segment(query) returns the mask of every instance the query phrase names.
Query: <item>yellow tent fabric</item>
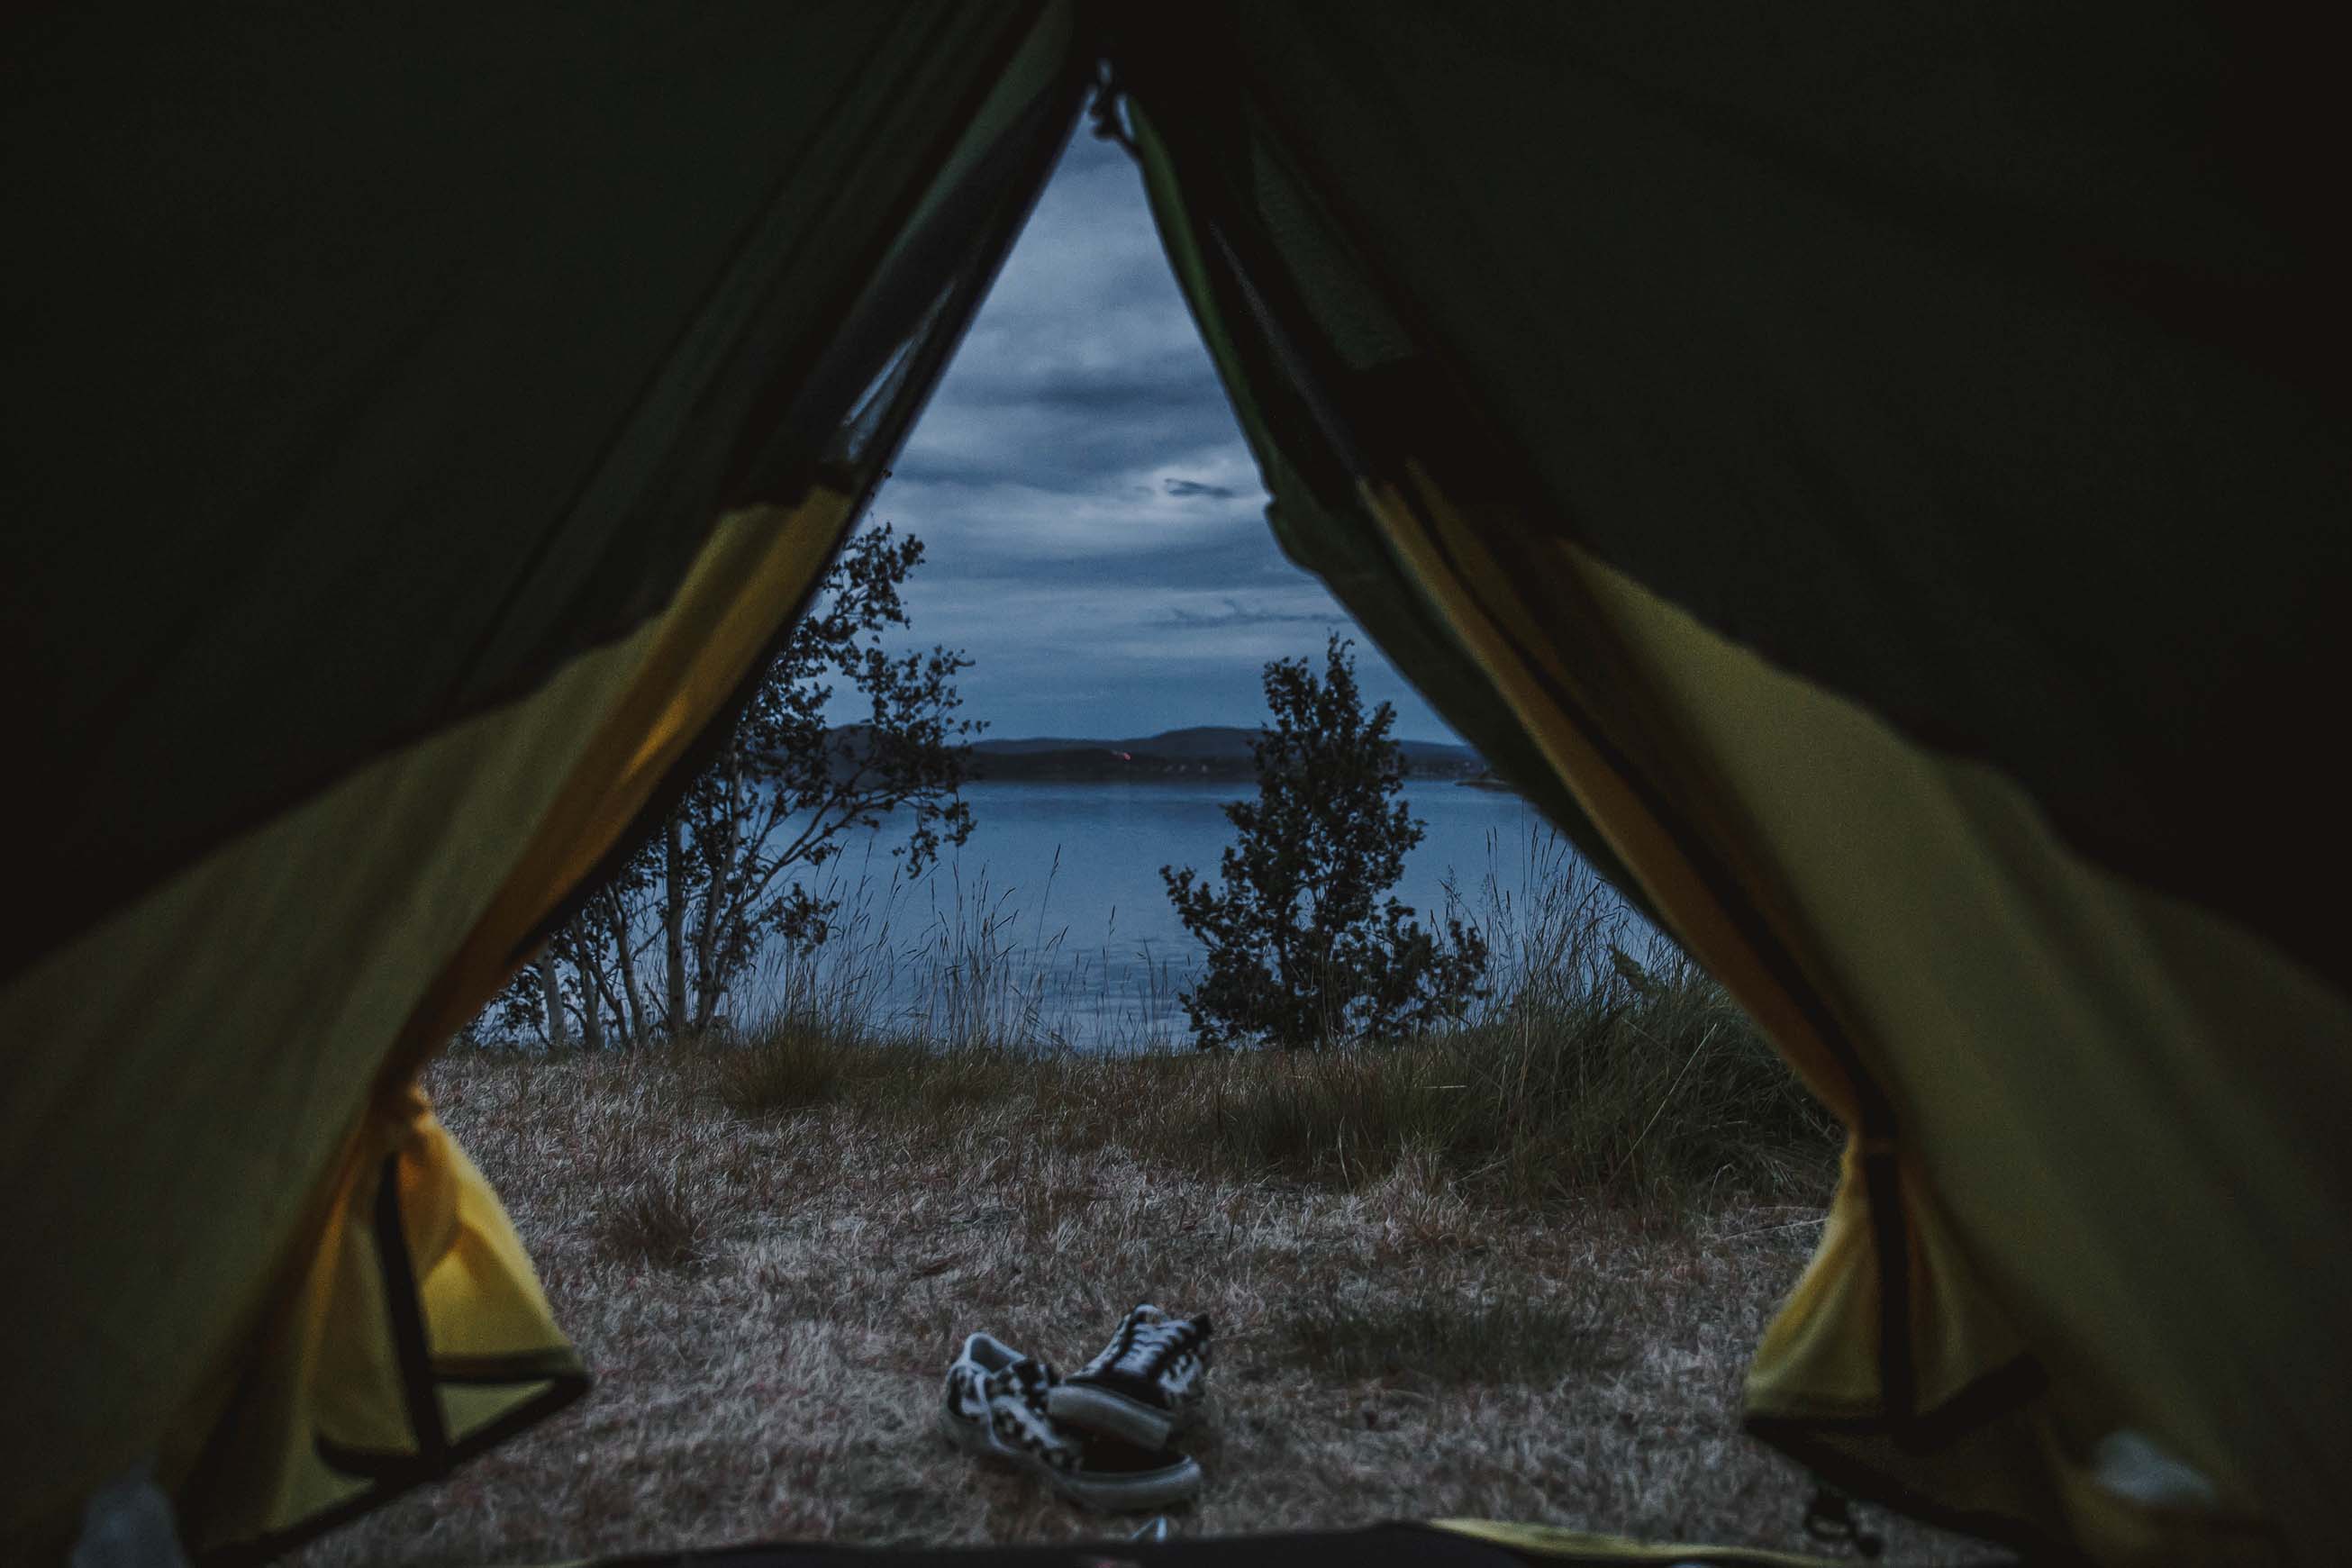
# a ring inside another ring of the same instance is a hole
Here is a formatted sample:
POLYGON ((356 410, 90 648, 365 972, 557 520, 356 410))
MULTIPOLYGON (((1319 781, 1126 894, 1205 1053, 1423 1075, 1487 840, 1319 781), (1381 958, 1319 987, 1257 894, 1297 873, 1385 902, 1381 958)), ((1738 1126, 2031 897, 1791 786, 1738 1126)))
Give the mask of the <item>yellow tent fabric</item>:
POLYGON ((334 1189, 330 1214, 305 1273, 262 1333, 244 1381, 210 1422, 239 1434, 236 1446, 215 1445, 184 1486, 183 1539, 241 1541, 240 1555, 257 1557, 377 1502, 382 1492, 412 1479, 428 1479, 584 1393, 588 1378, 552 1321, 523 1249, 489 1188, 415 1093, 372 1113, 334 1189))
MULTIPOLYGON (((435 1473, 580 1385, 498 1204, 413 1092, 415 1071, 681 781, 868 498, 1024 214, 1099 57, 1117 81, 1164 241, 1275 497, 1274 526, 1447 713, 1731 988, 1853 1134, 1821 1254, 1759 1347, 1748 1393, 1753 1428, 1860 1492, 2037 1551, 2110 1561, 2331 1562, 2351 1449, 2351 973, 2340 910, 2352 845, 2317 738, 2352 656, 2347 253, 2310 201, 2334 134, 2322 48, 2181 4, 2042 16, 1496 4, 1475 13, 1355 5, 811 5, 665 12, 613 5, 315 19, 39 12, 0 55, 0 183, 30 240, 5 253, 5 638, 26 838, 0 975, 9 1062, 0 1170, 16 1223, 0 1454, 0 1542, 53 1551, 89 1489, 153 1455, 200 1551, 259 1553, 435 1473)), ((1477 1526, 1509 1551, 1607 1558, 1600 1540, 1477 1526)))
MULTIPOLYGON (((155 1451, 205 1481, 201 1545, 278 1536, 341 1495, 307 1471, 318 1441, 366 1452, 399 1447, 336 1436, 400 1429, 403 1407, 361 1416, 370 1394, 403 1391, 376 1375, 395 1357, 369 1242, 382 1159, 400 1155, 404 1186, 432 1191, 431 1211, 460 1210, 460 1237, 411 1211, 413 1270, 433 1307, 432 1346, 464 1358, 535 1361, 561 1343, 494 1203, 442 1134, 417 1121, 407 1076, 448 1030, 447 1000, 500 984, 530 927, 597 859, 822 570, 849 510, 845 497, 821 489, 803 509, 744 512, 723 524, 668 614, 619 646, 588 657, 520 710, 488 716, 377 767, 221 856, 15 983, 9 1016, 52 1052, 19 1059, 53 1075, 20 1078, 8 1102, 11 1148, 106 1147, 109 1156, 72 1184, 39 1183, 31 1243, 56 1251, 49 1279, 78 1304, 70 1322, 23 1324, 19 1337, 69 1331, 80 1347, 19 1389, 6 1438, 17 1477, 49 1476, 68 1498, 155 1451), (205 1441, 217 1427, 238 1439, 280 1428, 297 1453, 248 1460, 287 1479, 236 1488, 257 1509, 242 1512, 215 1495, 205 1441), (154 1042, 142 1073, 108 1094, 127 1040, 154 1042), (341 1357, 309 1348, 324 1329, 299 1315, 330 1309, 357 1316, 330 1334, 341 1357), (225 966, 223 941, 278 952, 282 966, 225 966), (295 1346, 296 1368, 248 1352, 257 1332, 295 1346), (356 1387, 313 1389, 302 1375, 356 1371, 356 1387), (131 954, 142 960, 135 989, 116 983, 131 954), (336 1414, 333 1425, 297 1426, 314 1408, 336 1414), (238 1403, 256 1396, 275 1406, 262 1416, 238 1403)), ((501 1414, 475 1401, 449 1416, 452 1448, 501 1414)))
MULTIPOLYGON (((2047 828, 1990 771, 1922 758, 1868 719, 1704 631, 1597 562, 1571 558, 1581 625, 1648 639, 1643 670, 1686 681, 1684 711, 1709 746, 1702 779, 1752 781, 1738 800, 1775 802, 1774 827, 1797 840, 1775 870, 1890 952, 1850 984, 1923 1048, 1914 1056, 1858 1030, 1874 1081, 1902 1086, 1906 1134, 1876 1142, 1858 1129, 1816 1261, 1761 1343, 1748 1394, 1752 1426, 1830 1474, 1933 1519, 2049 1551, 2086 1549, 2105 1562, 2282 1561, 2284 1546, 2250 1500, 2293 1490, 2247 1460, 2260 1452, 2321 1496, 2319 1471, 2345 1450, 2328 1444, 2328 1385, 2286 1386, 2307 1347, 2326 1343, 2330 1279, 2244 1284, 2277 1266, 2235 1207, 2255 1180, 2305 1229, 2299 1266, 2326 1276, 2344 1267, 2318 1166, 2283 1159, 2275 1124, 2250 1142, 2263 1106, 2210 1045, 2241 1018, 2264 1015, 2313 1040, 2347 1030, 2342 1005, 2284 963, 2178 904, 2132 889, 2053 852, 2047 828), (2122 1430, 2154 1434, 2215 1484, 2210 1498, 2132 1499, 2094 1476, 2096 1445, 2122 1430), (2218 1331, 2234 1346, 2278 1346, 2283 1378, 2256 1404, 2233 1386, 2252 1357, 2198 1353, 2218 1331), (2063 943, 2110 931, 2136 937, 2104 966, 2039 967, 2063 943), (2064 1079, 2089 1071, 2124 1129, 2081 1124, 2064 1079), (2037 1011, 2062 1007, 2074 1061, 2054 1051, 2037 1011), (2197 1147, 2242 1150, 2244 1164, 2200 1170, 2185 1156, 2197 1147), (2023 1001, 1996 979, 2021 967, 2038 982, 2023 1001), (2279 1417, 2299 1403, 2311 1413, 2285 1442, 2279 1417), (1874 1155, 1892 1167, 1880 1186, 1866 1170, 1874 1155), (1904 1385, 1890 1388, 1890 1335, 1904 1385)), ((1576 780, 1662 908, 1761 1016, 1786 997, 1677 884, 1689 874, 1597 761, 1465 596, 1455 623, 1486 643, 1576 780)), ((1862 1121, 1837 1072, 1801 1026, 1784 1020, 1776 1037, 1851 1120, 1862 1121)), ((1370 498, 1437 592, 1464 591, 1395 500, 1370 498)), ((1526 602, 1492 574, 1479 580, 1494 602, 1526 602)), ((1466 535, 1454 533, 1455 559, 1477 558, 1466 535)))
POLYGON ((1739 1568, 1813 1568, 1834 1560, 1813 1556, 1764 1551, 1727 1551, 1705 1545, 1643 1542, 1557 1527, 1469 1520, 1441 1520, 1431 1521, 1439 1528, 1504 1546, 1528 1559, 1605 1563, 1655 1564, 1720 1563, 1739 1568))

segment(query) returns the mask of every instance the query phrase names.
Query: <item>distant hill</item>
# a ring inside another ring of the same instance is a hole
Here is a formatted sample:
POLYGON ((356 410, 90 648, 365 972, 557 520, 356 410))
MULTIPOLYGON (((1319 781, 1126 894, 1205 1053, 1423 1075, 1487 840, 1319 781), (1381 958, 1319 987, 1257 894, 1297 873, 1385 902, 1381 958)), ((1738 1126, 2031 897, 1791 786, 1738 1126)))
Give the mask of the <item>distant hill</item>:
MULTIPOLYGON (((1251 758, 1251 747, 1261 731, 1252 727, 1190 727, 1143 737, 1104 739, 1066 737, 985 738, 974 743, 974 751, 992 755, 1017 755, 1095 749, 1147 753, 1164 758, 1186 759, 1235 758, 1246 761, 1251 758)), ((1472 747, 1457 744, 1404 739, 1399 743, 1407 758, 1455 763, 1477 763, 1480 758, 1472 747)))
MULTIPOLYGON (((1255 770, 1251 747, 1260 731, 1238 727, 1192 727, 1148 737, 1106 739, 1051 737, 982 740, 974 744, 973 777, 985 779, 1107 779, 1186 776, 1221 778, 1247 777, 1255 770)), ((1410 772, 1458 778, 1478 774, 1486 765, 1474 748, 1455 744, 1407 740, 1399 743, 1410 772)))

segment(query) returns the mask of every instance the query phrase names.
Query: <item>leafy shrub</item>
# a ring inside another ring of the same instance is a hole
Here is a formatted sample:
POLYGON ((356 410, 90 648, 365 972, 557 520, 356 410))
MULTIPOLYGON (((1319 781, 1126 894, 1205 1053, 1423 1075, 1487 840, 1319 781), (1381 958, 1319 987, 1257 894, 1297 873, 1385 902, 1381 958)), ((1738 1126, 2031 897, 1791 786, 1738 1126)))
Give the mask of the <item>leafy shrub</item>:
POLYGON ((1488 955, 1481 934, 1449 917, 1442 934, 1425 928, 1390 894, 1424 831, 1401 799, 1402 764, 1390 703, 1365 713, 1346 641, 1334 635, 1319 679, 1306 660, 1273 660, 1263 674, 1272 722, 1254 745, 1258 797, 1225 806, 1239 839, 1221 858, 1222 886, 1188 869, 1160 872, 1184 927, 1207 946, 1205 973, 1181 998, 1198 1040, 1211 1046, 1261 1040, 1294 1049, 1415 1034, 1460 1017, 1476 996, 1488 955))

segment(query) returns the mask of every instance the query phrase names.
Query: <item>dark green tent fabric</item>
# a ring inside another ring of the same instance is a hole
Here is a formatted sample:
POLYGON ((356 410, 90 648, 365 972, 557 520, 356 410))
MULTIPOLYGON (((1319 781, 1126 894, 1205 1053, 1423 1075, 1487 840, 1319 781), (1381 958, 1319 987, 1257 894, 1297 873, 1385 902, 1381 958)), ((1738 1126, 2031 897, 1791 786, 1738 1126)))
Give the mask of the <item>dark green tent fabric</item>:
POLYGON ((872 297, 882 261, 1021 39, 1034 8, 839 5, 699 7, 690 17, 612 8, 446 8, 372 16, 191 6, 133 17, 65 10, 31 24, 6 57, 6 187, 32 237, 0 259, 10 366, 0 418, 12 518, 0 604, 7 667, 41 673, 18 704, 24 812, 45 824, 24 873, 52 896, 11 909, 0 961, 13 971, 213 846, 384 751, 533 689, 567 659, 644 622, 666 599, 723 508, 804 492, 847 410, 949 279, 982 253, 966 213, 903 298, 872 297))
POLYGON ((2345 241, 2326 201, 2337 134, 2326 39, 2178 5, 2056 14, 1498 3, 1467 10, 1298 4, 538 7, 355 15, 51 9, 16 20, 0 71, 8 212, 0 636, 16 695, 18 874, 0 967, 13 1078, 0 1113, 0 1186, 16 1206, 0 1538, 52 1540, 89 1486, 153 1453, 210 1547, 273 1544, 427 1476, 560 1394, 575 1372, 498 1205, 412 1091, 414 1070, 657 807, 822 574, 1015 233, 1098 54, 1116 75, 1164 240, 1276 499, 1274 528, 1458 725, 1731 986, 1854 1134, 1818 1258, 1762 1342, 1748 1393, 1754 1429, 1870 1494, 2045 1552, 2116 1562, 2333 1560, 2352 1444, 2352 977, 2336 890, 2352 866, 2325 723, 2352 655, 2345 241))

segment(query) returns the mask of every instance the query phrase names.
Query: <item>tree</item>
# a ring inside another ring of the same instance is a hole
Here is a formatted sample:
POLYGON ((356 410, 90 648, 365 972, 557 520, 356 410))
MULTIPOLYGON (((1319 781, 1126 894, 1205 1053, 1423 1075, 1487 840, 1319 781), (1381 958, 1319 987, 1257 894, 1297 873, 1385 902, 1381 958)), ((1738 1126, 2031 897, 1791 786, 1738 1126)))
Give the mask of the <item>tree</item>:
POLYGON ((1180 919, 1207 948, 1206 973, 1181 996, 1197 1040, 1211 1047, 1259 1040, 1294 1049, 1417 1031, 1459 1016, 1477 995, 1488 956, 1482 936, 1449 915, 1442 937, 1422 927, 1411 908, 1387 895, 1424 831, 1400 799, 1403 769, 1390 703, 1365 713, 1347 642, 1332 636, 1320 679, 1306 659, 1271 661, 1263 675, 1272 722, 1254 745, 1258 797, 1224 807, 1239 841, 1223 852, 1221 888, 1188 869, 1160 869, 1180 919))
POLYGON ((953 680, 971 661, 945 648, 895 654, 885 644, 891 631, 909 625, 900 590, 923 556, 921 540, 883 526, 851 540, 808 614, 796 626, 704 769, 653 837, 594 892, 490 1010, 509 1034, 529 1031, 561 1045, 572 1015, 592 1048, 612 1033, 629 1043, 710 1030, 767 943, 809 947, 825 940, 841 899, 819 888, 814 878, 859 833, 897 824, 906 836, 892 851, 918 875, 944 847, 966 841, 973 821, 960 794, 977 724, 956 717, 961 700, 953 680), (832 727, 825 716, 845 685, 864 709, 858 723, 832 727))

